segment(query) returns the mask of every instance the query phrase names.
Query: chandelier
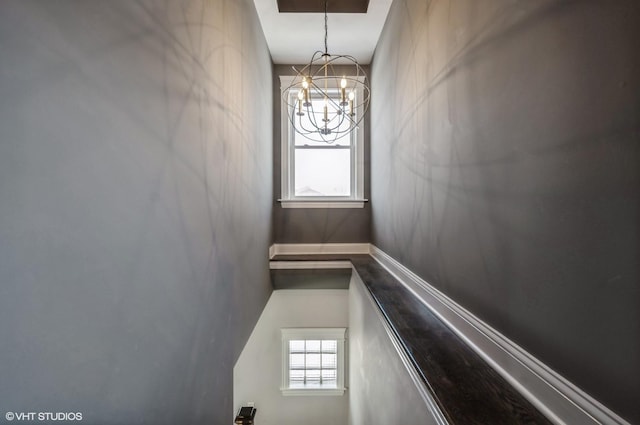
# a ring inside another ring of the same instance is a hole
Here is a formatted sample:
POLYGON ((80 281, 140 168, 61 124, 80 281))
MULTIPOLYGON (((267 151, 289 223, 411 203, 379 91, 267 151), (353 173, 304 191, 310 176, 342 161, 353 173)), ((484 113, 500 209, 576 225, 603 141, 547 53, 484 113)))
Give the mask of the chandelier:
POLYGON ((349 55, 333 55, 328 53, 328 28, 327 1, 325 0, 324 9, 324 51, 316 51, 308 64, 299 70, 293 67, 297 74, 290 85, 283 89, 283 101, 287 107, 288 118, 295 132, 310 140, 317 142, 333 143, 342 137, 354 131, 363 119, 369 107, 370 93, 366 74, 355 58, 349 55), (343 73, 336 73, 335 68, 338 64, 343 73))

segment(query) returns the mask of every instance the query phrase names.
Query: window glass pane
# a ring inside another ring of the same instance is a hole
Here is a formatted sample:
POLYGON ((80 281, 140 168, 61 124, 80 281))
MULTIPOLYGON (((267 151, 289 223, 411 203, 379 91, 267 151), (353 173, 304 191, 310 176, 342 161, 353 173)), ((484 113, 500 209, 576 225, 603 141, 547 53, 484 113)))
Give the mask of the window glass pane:
POLYGON ((325 383, 329 384, 333 382, 335 384, 337 380, 336 371, 334 370, 322 370, 321 374, 323 383, 325 383))
POLYGON ((323 340, 322 343, 322 351, 325 352, 336 352, 337 348, 337 341, 335 340, 323 340))
POLYGON ((295 149, 295 196, 351 196, 351 176, 350 149, 295 149))
POLYGON ((303 352, 305 349, 305 341, 303 340, 291 340, 289 343, 290 348, 290 352, 303 352))
POLYGON ((307 370, 306 373, 306 379, 307 383, 312 382, 320 382, 320 377, 321 375, 320 370, 307 370))
POLYGON ((337 366, 337 355, 335 354, 324 354, 323 352, 322 357, 322 368, 325 369, 329 368, 330 369, 335 369, 337 366))
POLYGON ((306 343, 306 348, 307 352, 313 351, 318 352, 320 351, 320 345, 321 341, 319 340, 307 340, 306 343))
POLYGON ((290 354, 290 368, 292 368, 301 369, 305 367, 305 354, 290 354))
POLYGON ((304 379, 305 371, 303 370, 290 370, 289 373, 289 386, 299 385, 300 384, 304 383, 304 379))
POLYGON ((321 362, 321 358, 320 354, 307 354, 306 361, 306 368, 309 369, 319 369, 320 367, 321 362))

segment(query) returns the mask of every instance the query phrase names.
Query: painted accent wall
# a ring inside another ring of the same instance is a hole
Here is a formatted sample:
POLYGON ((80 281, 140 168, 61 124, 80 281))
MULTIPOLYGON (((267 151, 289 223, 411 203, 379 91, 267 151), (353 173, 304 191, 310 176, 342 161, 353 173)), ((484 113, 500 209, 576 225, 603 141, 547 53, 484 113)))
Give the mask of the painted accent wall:
MULTIPOLYGON (((236 410, 250 402, 254 402, 256 409, 256 423, 263 425, 298 425, 303 417, 304 425, 347 425, 349 408, 349 391, 340 396, 283 396, 280 388, 282 384, 282 328, 345 328, 349 326, 349 291, 344 289, 286 289, 273 292, 234 368, 234 403, 236 410)), ((327 286, 331 286, 332 277, 327 277, 327 286)), ((347 337, 346 345, 348 354, 349 341, 347 337)))
POLYGON ((233 366, 271 293, 267 254, 271 239, 272 116, 271 61, 252 0, 100 1, 51 1, 9 0, 0 2, 0 412, 7 412, 81 412, 85 423, 116 424, 220 424, 233 422, 233 366))
MULTIPOLYGON (((274 65, 273 84, 273 186, 274 193, 273 210, 273 231, 275 243, 357 243, 370 242, 371 226, 371 206, 366 202, 364 208, 328 209, 318 209, 282 208, 281 203, 277 201, 281 196, 281 92, 280 75, 295 75, 291 65, 274 65)), ((366 115, 364 129, 364 196, 368 199, 370 194, 369 139, 370 115, 366 115)), ((335 70, 339 73, 343 68, 335 65, 335 70)), ((370 73, 369 67, 364 65, 365 72, 370 73)), ((295 66, 299 69, 303 66, 295 66)), ((344 71, 348 72, 349 68, 344 71)))
POLYGON ((640 5, 637 1, 498 1, 396 0, 393 4, 372 62, 371 194, 373 243, 633 424, 640 421, 640 273, 640 52, 638 48, 640 5))

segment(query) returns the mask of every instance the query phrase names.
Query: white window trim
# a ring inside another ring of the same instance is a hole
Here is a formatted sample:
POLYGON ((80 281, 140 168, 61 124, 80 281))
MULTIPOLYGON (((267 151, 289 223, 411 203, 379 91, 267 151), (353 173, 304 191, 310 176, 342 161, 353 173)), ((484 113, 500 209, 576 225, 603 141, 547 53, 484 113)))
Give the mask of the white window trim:
POLYGON ((335 199, 329 198, 320 198, 323 200, 308 199, 310 200, 301 200, 297 199, 293 200, 283 199, 279 199, 282 208, 322 208, 326 209, 341 208, 364 208, 364 204, 368 201, 366 199, 358 200, 345 199, 339 198, 335 199))
MULTIPOLYGON (((283 208, 363 208, 366 201, 364 197, 364 128, 355 128, 356 135, 353 139, 355 156, 353 177, 355 181, 352 183, 353 193, 348 197, 296 197, 292 183, 292 176, 290 172, 291 157, 294 153, 292 146, 292 130, 287 108, 286 102, 282 101, 283 91, 292 84, 296 77, 291 75, 280 75, 281 87, 281 199, 277 199, 283 208)), ((362 106, 356 108, 356 114, 364 113, 362 106)), ((364 84, 364 77, 356 78, 364 84)), ((360 126, 365 126, 365 120, 361 121, 360 126)), ((330 88, 339 88, 335 86, 330 88)))
POLYGON ((346 339, 346 328, 282 328, 282 382, 281 391, 284 396, 342 396, 346 390, 345 382, 346 368, 346 355, 345 351, 346 339), (289 388, 289 340, 310 340, 315 339, 337 340, 337 383, 336 388, 289 388))

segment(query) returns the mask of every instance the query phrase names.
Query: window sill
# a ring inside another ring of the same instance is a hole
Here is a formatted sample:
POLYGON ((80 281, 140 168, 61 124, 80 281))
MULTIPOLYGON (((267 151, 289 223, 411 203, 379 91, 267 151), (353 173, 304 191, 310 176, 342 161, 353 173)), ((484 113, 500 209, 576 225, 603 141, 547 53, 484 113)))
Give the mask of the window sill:
POLYGON ((315 208, 319 209, 321 208, 325 209, 340 208, 364 208, 364 204, 369 201, 366 199, 350 199, 346 200, 342 199, 332 199, 320 200, 316 199, 308 200, 294 199, 296 200, 282 199, 278 199, 282 208, 306 208, 310 209, 315 208))
POLYGON ((327 389, 317 388, 282 388, 281 391, 283 396, 342 396, 346 390, 346 388, 331 388, 327 389))

